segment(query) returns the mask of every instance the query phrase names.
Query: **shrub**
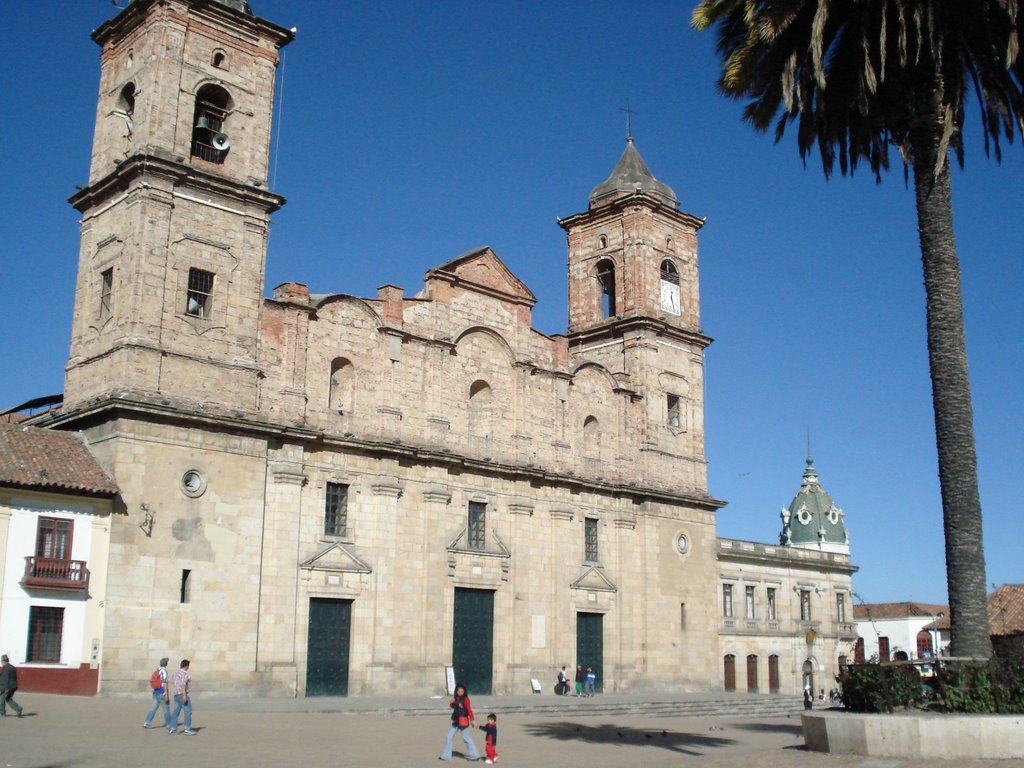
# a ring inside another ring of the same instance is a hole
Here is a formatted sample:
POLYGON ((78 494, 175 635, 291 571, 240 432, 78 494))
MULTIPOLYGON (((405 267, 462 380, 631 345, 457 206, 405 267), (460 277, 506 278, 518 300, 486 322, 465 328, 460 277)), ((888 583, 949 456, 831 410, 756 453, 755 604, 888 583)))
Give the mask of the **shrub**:
POLYGON ((839 679, 842 685, 842 698, 847 709, 857 712, 892 712, 897 708, 908 708, 918 705, 924 701, 924 697, 920 675, 912 665, 883 665, 876 663, 867 663, 845 666, 843 675, 839 679))

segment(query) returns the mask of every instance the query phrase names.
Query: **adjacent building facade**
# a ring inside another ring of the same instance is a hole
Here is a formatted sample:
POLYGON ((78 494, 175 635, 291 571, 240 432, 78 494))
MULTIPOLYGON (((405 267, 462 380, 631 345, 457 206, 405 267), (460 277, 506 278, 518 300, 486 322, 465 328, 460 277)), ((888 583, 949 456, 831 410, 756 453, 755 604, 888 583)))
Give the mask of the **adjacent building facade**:
POLYGON ((728 658, 746 663, 748 689, 794 692, 835 664, 847 626, 838 601, 851 593, 845 529, 824 512, 808 542, 793 534, 778 547, 715 538, 716 499, 708 492, 704 449, 703 350, 711 343, 700 323, 697 236, 702 220, 680 210, 674 190, 653 177, 630 138, 610 177, 591 191, 585 211, 559 221, 567 236, 569 327, 564 335, 546 336, 532 327, 533 294, 489 247, 476 248, 428 270, 414 294, 388 284, 371 297, 311 292, 303 282, 286 282, 263 296, 269 216, 285 201, 266 184, 276 63, 293 33, 254 15, 242 0, 135 0, 92 34, 102 50, 100 88, 89 182, 70 200, 82 216, 77 290, 63 407, 34 423, 80 434, 117 488, 117 514, 110 518, 101 641, 94 657, 100 691, 114 694, 139 692, 155 658, 188 656, 202 666, 205 692, 287 696, 435 692, 444 687, 448 666, 474 693, 523 691, 564 664, 592 665, 604 690, 711 690, 731 686, 728 658), (753 588, 753 620, 724 613, 726 585, 742 601, 753 588))
POLYGON ((781 511, 782 529, 778 546, 723 538, 718 539, 718 573, 719 629, 722 658, 722 684, 726 690, 796 693, 806 688, 815 694, 834 687, 839 664, 853 657, 857 637, 852 606, 852 575, 857 569, 851 563, 844 514, 822 487, 812 461, 809 457, 800 488, 789 506, 781 511))
POLYGON ((18 665, 20 687, 36 691, 90 695, 97 692, 104 625, 103 605, 106 595, 108 551, 111 519, 115 511, 118 487, 90 453, 80 435, 15 424, 0 423, 0 645, 18 665))

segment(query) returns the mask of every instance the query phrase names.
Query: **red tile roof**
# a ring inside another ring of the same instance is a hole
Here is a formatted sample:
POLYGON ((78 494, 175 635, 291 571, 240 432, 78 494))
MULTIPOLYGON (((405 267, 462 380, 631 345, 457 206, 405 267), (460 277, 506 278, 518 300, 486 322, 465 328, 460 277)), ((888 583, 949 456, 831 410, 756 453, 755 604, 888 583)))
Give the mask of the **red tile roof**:
POLYGON ((1003 584, 988 596, 988 606, 990 634, 994 636, 1003 636, 1024 633, 1024 584, 1003 584))
POLYGON ((0 486, 14 487, 78 495, 112 497, 119 493, 118 486, 89 451, 79 434, 6 423, 0 423, 0 486))
POLYGON ((859 620, 865 620, 872 619, 877 620, 911 618, 933 618, 941 612, 949 615, 949 609, 948 605, 940 605, 911 602, 898 602, 894 603, 854 604, 854 619, 859 620))

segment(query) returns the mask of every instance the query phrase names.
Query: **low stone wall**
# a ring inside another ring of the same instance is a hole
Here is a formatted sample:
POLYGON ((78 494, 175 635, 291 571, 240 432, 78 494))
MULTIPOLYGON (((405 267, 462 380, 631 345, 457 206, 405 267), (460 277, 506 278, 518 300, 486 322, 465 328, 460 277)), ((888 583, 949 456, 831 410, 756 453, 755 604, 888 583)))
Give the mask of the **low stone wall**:
POLYGON ((893 714, 865 714, 832 711, 804 713, 801 717, 806 748, 815 751, 876 757, 967 759, 996 759, 1019 758, 1024 754, 1024 715, 964 715, 916 712, 905 712, 893 714))

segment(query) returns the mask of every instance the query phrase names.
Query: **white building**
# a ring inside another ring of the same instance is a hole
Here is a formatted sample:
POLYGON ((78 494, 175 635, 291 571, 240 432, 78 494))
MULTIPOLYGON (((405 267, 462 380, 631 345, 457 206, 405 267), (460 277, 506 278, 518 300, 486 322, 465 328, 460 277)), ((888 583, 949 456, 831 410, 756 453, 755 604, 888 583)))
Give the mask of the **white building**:
POLYGON ((949 644, 948 630, 944 632, 935 625, 949 613, 949 606, 909 602, 862 604, 854 606, 854 616, 857 627, 858 640, 855 656, 857 661, 869 660, 874 657, 881 661, 896 659, 898 653, 905 653, 907 659, 927 658, 935 653, 936 648, 943 654, 949 644))
POLYGON ((80 435, 13 424, 0 424, 0 648, 19 669, 19 686, 33 691, 92 695, 98 690, 98 660, 103 634, 103 604, 105 600, 111 517, 118 488, 88 451, 80 435))

